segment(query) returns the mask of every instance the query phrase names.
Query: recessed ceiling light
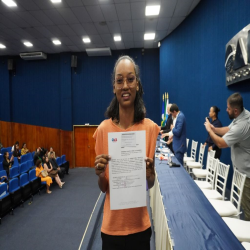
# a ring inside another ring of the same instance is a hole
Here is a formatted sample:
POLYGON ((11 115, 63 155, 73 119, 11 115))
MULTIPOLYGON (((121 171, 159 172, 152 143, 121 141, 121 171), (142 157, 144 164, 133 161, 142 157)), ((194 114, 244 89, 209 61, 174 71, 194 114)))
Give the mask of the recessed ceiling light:
POLYGON ((154 40, 155 36, 155 33, 148 33, 144 34, 144 40, 154 40))
POLYGON ((15 7, 18 5, 12 0, 2 0, 3 4, 4 3, 9 7, 15 7))
POLYGON ((150 16, 159 15, 160 9, 160 5, 156 5, 158 6, 146 6, 145 14, 146 16, 150 16))
POLYGON ((34 45, 32 43, 28 42, 24 42, 24 45, 28 47, 32 47, 34 45))
POLYGON ((51 0, 52 3, 60 3, 62 1, 60 0, 51 0))
POLYGON ((2 44, 0 44, 0 48, 2 49, 6 48, 6 46, 2 44))
POLYGON ((58 40, 53 40, 52 42, 56 45, 60 45, 62 43, 58 40))
POLYGON ((121 41, 121 36, 114 36, 114 41, 121 41))
POLYGON ((90 43, 92 41, 90 39, 86 37, 87 38, 83 38, 83 42, 86 43, 90 43))

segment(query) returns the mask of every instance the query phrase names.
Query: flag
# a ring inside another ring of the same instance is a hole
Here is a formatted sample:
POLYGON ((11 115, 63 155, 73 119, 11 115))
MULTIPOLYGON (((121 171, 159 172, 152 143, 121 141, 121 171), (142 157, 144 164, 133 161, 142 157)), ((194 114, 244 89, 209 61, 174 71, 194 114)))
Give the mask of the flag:
POLYGON ((165 113, 165 106, 164 99, 164 95, 163 93, 163 98, 162 107, 162 111, 161 122, 161 126, 165 126, 162 124, 164 123, 165 113))
POLYGON ((166 94, 165 92, 165 100, 166 104, 165 111, 165 125, 166 123, 166 122, 168 118, 167 107, 169 103, 169 98, 168 93, 166 94))

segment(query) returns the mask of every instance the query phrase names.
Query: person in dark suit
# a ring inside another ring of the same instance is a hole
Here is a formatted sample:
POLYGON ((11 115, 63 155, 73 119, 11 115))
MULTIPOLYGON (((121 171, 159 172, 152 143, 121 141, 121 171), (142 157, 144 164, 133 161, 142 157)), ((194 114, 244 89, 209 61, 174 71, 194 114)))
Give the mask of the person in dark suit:
POLYGON ((168 133, 169 139, 173 138, 173 149, 175 156, 179 162, 183 165, 183 158, 184 154, 186 151, 186 120, 184 114, 181 112, 176 104, 172 104, 171 108, 170 109, 170 114, 171 112, 173 118, 176 119, 174 127, 173 127, 171 132, 168 133))
MULTIPOLYGON (((220 110, 217 106, 213 106, 210 108, 209 117, 211 120, 211 124, 215 127, 222 127, 222 125, 219 119, 218 118, 218 113, 220 110)), ((221 153, 222 150, 215 144, 208 133, 207 139, 206 140, 204 144, 204 146, 208 145, 208 151, 215 150, 215 157, 216 159, 220 159, 221 153)))
POLYGON ((172 145, 172 141, 170 140, 168 140, 168 136, 163 136, 165 135, 163 134, 168 133, 171 131, 171 125, 173 124, 173 120, 172 116, 170 112, 170 108, 172 104, 168 104, 167 107, 168 118, 166 122, 166 125, 162 127, 161 128, 160 134, 161 133, 163 138, 165 137, 165 141, 166 141, 171 151, 173 151, 172 145))

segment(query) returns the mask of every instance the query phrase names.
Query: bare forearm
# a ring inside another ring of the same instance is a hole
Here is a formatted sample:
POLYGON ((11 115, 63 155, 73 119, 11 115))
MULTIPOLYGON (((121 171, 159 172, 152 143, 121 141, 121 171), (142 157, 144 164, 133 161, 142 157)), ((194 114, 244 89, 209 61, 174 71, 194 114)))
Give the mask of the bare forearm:
POLYGON ((219 127, 214 127, 213 132, 218 135, 222 136, 228 132, 229 131, 229 127, 221 127, 217 128, 219 127))
POLYGON ((215 144, 220 148, 224 148, 228 147, 228 146, 224 140, 224 139, 219 136, 216 134, 211 130, 209 133, 210 136, 214 143, 215 144))
POLYGON ((98 180, 98 184, 100 189, 103 193, 105 193, 107 189, 108 183, 107 179, 104 177, 99 176, 98 180))

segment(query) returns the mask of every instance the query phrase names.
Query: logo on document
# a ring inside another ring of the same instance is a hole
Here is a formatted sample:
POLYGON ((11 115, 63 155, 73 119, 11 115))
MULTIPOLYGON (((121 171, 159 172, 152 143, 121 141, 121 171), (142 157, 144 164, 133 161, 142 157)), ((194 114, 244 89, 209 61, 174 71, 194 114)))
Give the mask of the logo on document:
POLYGON ((117 142, 117 138, 112 138, 112 142, 117 142))

